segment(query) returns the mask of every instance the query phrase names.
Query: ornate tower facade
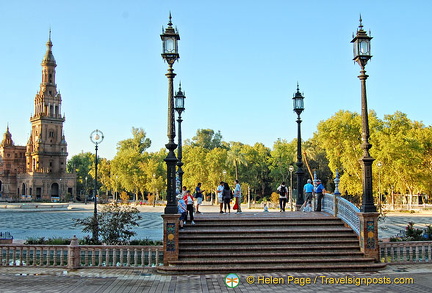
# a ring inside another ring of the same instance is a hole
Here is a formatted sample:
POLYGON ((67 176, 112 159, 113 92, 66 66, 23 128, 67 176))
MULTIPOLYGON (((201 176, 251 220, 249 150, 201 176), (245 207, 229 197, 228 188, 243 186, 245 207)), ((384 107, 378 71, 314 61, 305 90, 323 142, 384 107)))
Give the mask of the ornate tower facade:
POLYGON ((61 113, 61 95, 57 90, 57 86, 55 82, 56 73, 55 69, 57 65, 54 57, 52 53, 51 35, 46 45, 47 50, 41 64, 42 68, 42 80, 39 91, 36 95, 34 101, 34 114, 30 119, 32 126, 31 134, 27 144, 26 160, 27 162, 27 172, 50 173, 54 173, 65 172, 66 168, 67 150, 67 144, 63 132, 63 124, 65 120, 61 113))
POLYGON ((51 32, 50 31, 46 52, 41 64, 42 68, 42 82, 34 100, 34 114, 30 117, 31 127, 31 133, 26 146, 14 146, 8 127, 0 147, 0 199, 7 200, 37 200, 56 201, 69 200, 76 197, 76 173, 67 173, 66 166, 67 154, 67 145, 63 130, 64 117, 61 113, 61 96, 57 89, 55 81, 57 64, 52 52, 51 32))

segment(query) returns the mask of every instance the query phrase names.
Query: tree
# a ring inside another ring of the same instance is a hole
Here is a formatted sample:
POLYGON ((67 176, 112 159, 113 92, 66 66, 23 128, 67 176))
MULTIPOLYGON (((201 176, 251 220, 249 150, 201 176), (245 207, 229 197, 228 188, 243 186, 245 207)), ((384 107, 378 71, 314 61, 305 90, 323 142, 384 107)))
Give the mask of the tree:
POLYGON ((208 129, 198 129, 196 134, 192 139, 192 141, 186 140, 184 145, 199 146, 210 150, 215 148, 222 147, 222 136, 220 132, 221 131, 219 131, 215 133, 214 130, 208 129))
POLYGON ((224 177, 224 170, 226 173, 227 167, 227 150, 223 148, 214 148, 207 153, 204 164, 207 166, 208 174, 208 178, 206 182, 209 183, 210 187, 208 190, 214 190, 218 186, 220 181, 226 180, 224 177))
POLYGON ((208 171, 207 167, 205 163, 205 159, 209 150, 200 146, 194 146, 188 145, 183 148, 184 155, 183 157, 184 165, 183 169, 185 173, 183 177, 183 185, 190 189, 194 188, 199 181, 203 183, 202 189, 209 190, 210 186, 207 186, 208 171))
POLYGON ((243 182, 248 184, 251 188, 257 190, 261 190, 262 195, 266 194, 266 189, 271 189, 270 184, 272 180, 269 176, 270 172, 269 167, 270 163, 270 149, 266 147, 261 143, 255 143, 253 147, 247 145, 243 145, 241 149, 241 153, 242 153, 246 162, 248 162, 247 167, 244 164, 242 167, 242 174, 243 182))
POLYGON ((270 165, 269 167, 270 171, 270 175, 274 181, 279 182, 288 182, 289 177, 289 166, 294 164, 296 157, 296 152, 297 148, 296 141, 292 140, 289 144, 286 140, 278 139, 273 145, 273 149, 270 153, 271 156, 269 160, 270 165))
POLYGON ((148 155, 145 151, 151 144, 150 139, 146 138, 146 132, 141 128, 136 128, 132 127, 132 136, 134 137, 120 141, 117 145, 117 153, 111 163, 112 171, 110 176, 115 176, 117 184, 120 184, 126 191, 135 193, 135 200, 138 200, 138 193, 142 193, 147 179, 143 175, 143 173, 140 167, 148 155))
POLYGON ((392 115, 385 115, 384 118, 382 130, 376 138, 376 141, 379 148, 374 154, 377 160, 382 162, 382 171, 386 175, 381 178, 382 185, 388 188, 392 186, 402 194, 414 194, 422 192, 422 181, 429 180, 431 175, 427 170, 425 163, 425 157, 430 149, 430 145, 431 141, 428 137, 428 130, 422 123, 409 120, 406 114, 397 111, 392 115))
POLYGON ((83 152, 79 154, 72 157, 67 163, 67 171, 71 173, 76 173, 77 177, 77 194, 81 194, 86 195, 89 189, 92 189, 91 184, 89 186, 88 182, 93 182, 93 177, 90 173, 90 170, 93 168, 95 155, 89 152, 83 153, 83 152), (87 186, 85 185, 87 181, 87 186))
POLYGON ((235 179, 239 180, 239 172, 238 170, 240 165, 242 165, 247 166, 247 162, 243 153, 242 152, 242 148, 243 144, 239 142, 231 142, 230 145, 230 149, 228 150, 227 157, 227 161, 228 163, 233 165, 235 170, 235 179))

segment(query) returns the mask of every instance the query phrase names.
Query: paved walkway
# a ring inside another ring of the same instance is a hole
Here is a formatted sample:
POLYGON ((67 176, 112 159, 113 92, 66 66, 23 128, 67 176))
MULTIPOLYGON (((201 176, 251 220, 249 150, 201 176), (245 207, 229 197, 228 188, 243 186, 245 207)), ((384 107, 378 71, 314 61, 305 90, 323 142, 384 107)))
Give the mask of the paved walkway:
POLYGON ((325 293, 330 292, 400 292, 404 293, 419 292, 431 292, 432 284, 432 264, 422 264, 420 265, 406 265, 388 266, 385 270, 375 273, 298 273, 294 272, 253 274, 238 274, 239 280, 235 277, 227 279, 227 275, 210 274, 206 275, 162 275, 157 273, 152 269, 83 269, 72 271, 57 269, 35 268, 10 268, 0 267, 0 292, 4 293, 21 292, 28 292, 61 293, 65 292, 90 293, 111 293, 120 292, 124 293, 141 292, 157 293, 170 292, 183 292, 187 293, 210 292, 315 292, 325 293), (235 288, 229 287, 237 284, 235 288))

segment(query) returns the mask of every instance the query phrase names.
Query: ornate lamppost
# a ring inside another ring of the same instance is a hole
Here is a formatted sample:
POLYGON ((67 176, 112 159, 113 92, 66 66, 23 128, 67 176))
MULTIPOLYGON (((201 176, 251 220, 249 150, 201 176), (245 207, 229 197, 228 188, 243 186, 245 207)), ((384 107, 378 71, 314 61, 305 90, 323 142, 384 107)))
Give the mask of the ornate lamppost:
POLYGON ((367 63, 371 58, 371 47, 370 42, 372 38, 363 29, 362 20, 360 15, 360 24, 355 37, 353 36, 352 44, 353 42, 353 50, 354 56, 353 60, 359 64, 361 68, 359 78, 361 82, 361 103, 362 109, 361 113, 362 121, 362 142, 363 156, 361 160, 363 163, 362 173, 363 189, 363 194, 361 210, 363 212, 376 212, 376 208, 374 204, 372 189, 372 164, 374 160, 369 154, 369 150, 372 146, 369 142, 369 128, 368 113, 366 91, 366 81, 367 77, 365 67, 367 63))
POLYGON ((382 202, 381 185, 381 170, 383 165, 381 161, 377 162, 377 164, 379 171, 378 189, 379 211, 381 215, 382 213, 382 202))
POLYGON ((175 108, 178 114, 178 120, 177 118, 178 126, 178 144, 177 157, 178 159, 177 164, 178 168, 177 172, 179 179, 179 187, 178 189, 181 194, 183 183, 182 178, 184 173, 182 169, 183 164, 182 159, 182 139, 181 122, 183 121, 181 115, 184 110, 185 110, 185 106, 184 105, 186 96, 184 94, 181 89, 181 83, 180 83, 178 92, 176 94, 174 98, 175 108))
POLYGON ((177 74, 174 73, 173 64, 179 59, 178 46, 178 41, 180 37, 176 29, 173 28, 171 20, 172 18, 170 13, 169 18, 168 26, 161 35, 161 39, 163 44, 162 58, 168 63, 168 73, 164 74, 168 77, 168 123, 167 134, 169 141, 166 145, 169 153, 165 159, 167 166, 167 204, 164 213, 167 214, 177 214, 176 193, 176 167, 177 159, 174 152, 177 146, 174 141, 175 135, 174 103, 173 86, 173 80, 177 74))
POLYGON ((104 137, 103 133, 99 130, 97 129, 92 132, 90 136, 90 140, 95 144, 95 168, 94 187, 93 191, 94 209, 94 218, 93 233, 92 238, 95 244, 98 240, 98 231, 97 210, 97 177, 98 157, 97 153, 98 149, 98 145, 103 141, 104 137))
POLYGON ((293 174, 294 168, 291 164, 289 167, 290 177, 290 206, 291 212, 294 211, 293 206, 293 174))
POLYGON ((301 124, 302 120, 301 120, 300 116, 304 109, 304 99, 303 95, 299 92, 299 86, 297 83, 297 91, 293 97, 293 106, 294 112, 296 112, 298 116, 297 119, 298 128, 297 147, 297 163, 296 161, 297 169, 296 173, 297 177, 297 191, 296 210, 300 210, 300 209, 304 202, 303 193, 303 183, 304 171, 302 168, 303 164, 302 160, 301 145, 302 140, 301 139, 301 124))

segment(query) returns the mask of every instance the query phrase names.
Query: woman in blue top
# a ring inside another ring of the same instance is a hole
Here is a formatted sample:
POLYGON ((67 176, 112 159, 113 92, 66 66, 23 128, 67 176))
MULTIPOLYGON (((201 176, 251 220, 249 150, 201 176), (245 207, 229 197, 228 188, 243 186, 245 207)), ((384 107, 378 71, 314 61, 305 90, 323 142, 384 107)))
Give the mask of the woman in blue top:
POLYGON ((323 193, 325 192, 325 188, 324 187, 321 183, 321 180, 319 179, 317 179, 317 186, 315 188, 315 193, 317 197, 317 204, 315 212, 316 211, 321 211, 321 204, 323 197, 323 193))

